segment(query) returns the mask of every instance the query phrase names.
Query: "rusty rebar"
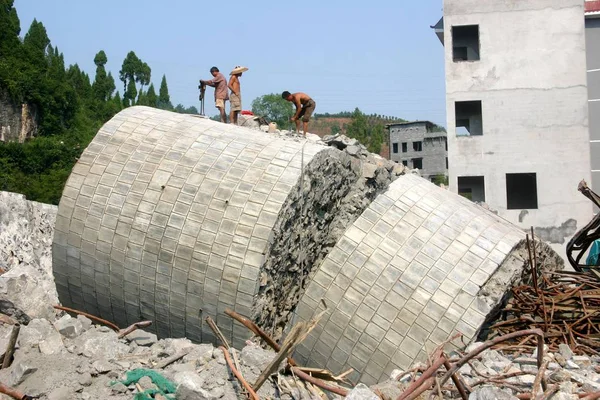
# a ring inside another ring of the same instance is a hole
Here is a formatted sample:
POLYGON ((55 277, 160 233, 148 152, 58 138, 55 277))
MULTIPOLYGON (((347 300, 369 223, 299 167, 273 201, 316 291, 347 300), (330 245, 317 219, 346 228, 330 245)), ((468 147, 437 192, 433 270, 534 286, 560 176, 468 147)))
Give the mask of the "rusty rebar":
POLYGON ((338 386, 331 385, 311 376, 303 371, 297 367, 291 367, 292 372, 302 379, 310 383, 319 387, 320 388, 339 395, 342 396, 347 396, 350 391, 346 389, 338 386))
POLYGON ((142 322, 137 322, 133 324, 126 328, 119 331, 118 338, 122 338, 135 331, 138 329, 144 328, 149 326, 152 325, 152 321, 140 321, 142 322))
POLYGON ((240 371, 238 371, 233 362, 227 349, 223 346, 219 346, 219 349, 221 349, 225 357, 226 362, 233 373, 244 388, 248 393, 249 397, 253 400, 259 400, 258 396, 251 386, 242 376, 240 371))
POLYGON ((88 313, 78 310, 58 305, 57 305, 52 306, 56 309, 77 314, 82 315, 92 320, 96 321, 105 325, 109 327, 118 333, 121 330, 118 326, 111 322, 88 313))

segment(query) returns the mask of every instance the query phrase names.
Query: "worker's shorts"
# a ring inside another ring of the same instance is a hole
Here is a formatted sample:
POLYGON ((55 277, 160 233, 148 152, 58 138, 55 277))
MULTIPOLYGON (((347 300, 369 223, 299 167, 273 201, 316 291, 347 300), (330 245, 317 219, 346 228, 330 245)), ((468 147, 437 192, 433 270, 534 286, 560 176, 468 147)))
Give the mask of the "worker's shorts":
POLYGON ((232 93, 230 96, 230 110, 233 111, 240 111, 242 110, 242 106, 241 97, 236 95, 237 94, 232 93))
POLYGON ((216 108, 220 108, 225 109, 225 104, 226 100, 222 99, 217 99, 216 98, 215 103, 216 108))
POLYGON ((303 105, 302 109, 298 117, 299 120, 301 117, 303 122, 309 122, 310 119, 316 107, 316 104, 314 100, 310 99, 307 103, 303 105))

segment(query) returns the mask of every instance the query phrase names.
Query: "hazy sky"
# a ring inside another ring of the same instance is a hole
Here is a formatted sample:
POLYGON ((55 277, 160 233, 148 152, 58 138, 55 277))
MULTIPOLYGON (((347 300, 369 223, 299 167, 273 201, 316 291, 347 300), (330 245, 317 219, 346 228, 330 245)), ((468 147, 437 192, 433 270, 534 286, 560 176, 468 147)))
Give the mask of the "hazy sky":
MULTIPOLYGON (((198 79, 209 77, 209 69, 214 65, 227 75, 236 64, 251 68, 242 78, 243 109, 250 109, 250 101, 261 94, 304 91, 317 101, 317 112, 351 111, 357 106, 364 112, 396 116, 411 120, 427 119, 445 126, 443 47, 430 27, 438 21, 442 12, 442 0, 393 0, 345 1, 340 0, 268 1, 263 0, 216 2, 192 0, 110 0, 98 1, 76 0, 15 0, 24 36, 34 17, 42 21, 54 46, 64 53, 67 64, 77 63, 94 78, 93 57, 98 50, 105 50, 109 60, 108 67, 117 80, 117 88, 123 93, 118 71, 127 52, 132 50, 152 68, 152 78, 157 90, 163 73, 167 76, 172 102, 198 106, 198 79)), ((207 101, 206 110, 209 115, 215 113, 214 104, 207 101)))

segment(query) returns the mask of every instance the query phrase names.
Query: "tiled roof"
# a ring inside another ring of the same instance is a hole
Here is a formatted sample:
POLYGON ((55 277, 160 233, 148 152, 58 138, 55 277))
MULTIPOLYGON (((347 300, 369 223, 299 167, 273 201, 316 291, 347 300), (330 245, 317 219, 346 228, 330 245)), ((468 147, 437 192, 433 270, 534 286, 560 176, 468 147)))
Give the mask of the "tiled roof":
POLYGON ((600 12, 600 0, 595 0, 591 1, 585 1, 585 13, 591 13, 600 12))

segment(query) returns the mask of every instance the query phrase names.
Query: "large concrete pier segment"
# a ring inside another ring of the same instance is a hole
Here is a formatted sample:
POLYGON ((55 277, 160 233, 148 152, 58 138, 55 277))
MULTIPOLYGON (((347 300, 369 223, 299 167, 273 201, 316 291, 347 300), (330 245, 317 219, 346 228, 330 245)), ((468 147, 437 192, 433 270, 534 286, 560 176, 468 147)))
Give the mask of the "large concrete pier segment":
POLYGON ((159 335, 191 338, 198 341, 208 341, 214 337, 202 318, 208 316, 216 318, 225 335, 238 344, 249 335, 243 326, 236 335, 232 321, 222 313, 227 307, 250 316, 254 296, 258 289, 259 275, 268 239, 281 207, 300 176, 302 158, 307 164, 315 154, 327 147, 289 140, 192 116, 172 113, 144 107, 134 107, 124 110, 104 125, 77 163, 66 185, 59 207, 53 252, 55 278, 61 303, 114 321, 122 327, 143 319, 152 319, 159 335))

